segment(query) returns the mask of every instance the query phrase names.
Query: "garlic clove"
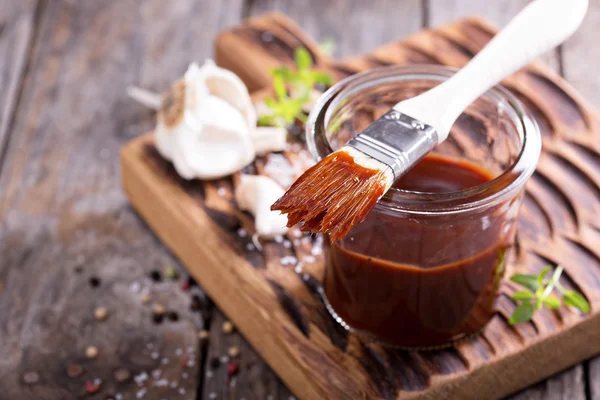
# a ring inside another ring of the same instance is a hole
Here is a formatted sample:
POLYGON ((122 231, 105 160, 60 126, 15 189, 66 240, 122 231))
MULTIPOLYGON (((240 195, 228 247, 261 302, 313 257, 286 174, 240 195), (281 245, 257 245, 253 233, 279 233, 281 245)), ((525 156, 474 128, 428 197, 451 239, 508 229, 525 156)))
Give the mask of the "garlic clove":
MULTIPOLYGON (((173 157, 173 162, 181 164, 177 171, 186 171, 184 178, 191 180, 189 171, 194 171, 192 174, 194 178, 207 179, 214 179, 232 174, 252 162, 255 156, 254 148, 243 115, 226 101, 214 96, 208 96, 204 103, 205 107, 200 114, 197 120, 200 127, 197 131, 180 129, 174 137, 173 145, 176 150, 176 157, 173 157)), ((187 126, 194 126, 196 118, 186 114, 186 120, 191 119, 187 126)))
POLYGON ((285 150, 287 147, 287 129, 276 127, 257 127, 251 131, 251 136, 255 152, 259 155, 263 155, 270 152, 277 152, 285 150))
POLYGON ((288 229, 286 226, 288 217, 275 211, 270 210, 271 205, 284 194, 284 189, 279 186, 274 180, 266 176, 250 175, 242 175, 240 184, 235 188, 235 197, 240 209, 248 211, 254 215, 256 231, 260 237, 272 238, 275 236, 285 234, 288 229))
POLYGON ((199 79, 212 95, 222 98, 240 111, 245 117, 249 127, 254 128, 257 122, 257 117, 248 91, 246 86, 240 78, 234 73, 226 69, 218 67, 210 58, 199 70, 199 79))

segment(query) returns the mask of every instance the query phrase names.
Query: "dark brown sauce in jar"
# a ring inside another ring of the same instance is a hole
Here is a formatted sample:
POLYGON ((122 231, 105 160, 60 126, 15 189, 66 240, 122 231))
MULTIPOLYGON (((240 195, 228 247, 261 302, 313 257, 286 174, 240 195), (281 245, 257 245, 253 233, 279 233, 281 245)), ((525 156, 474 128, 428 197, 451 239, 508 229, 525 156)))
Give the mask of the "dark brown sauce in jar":
MULTIPOLYGON (((330 245, 324 284, 327 299, 336 314, 353 329, 367 333, 387 343, 410 347, 425 347, 442 345, 478 330, 492 317, 498 284, 503 274, 506 251, 514 234, 513 226, 497 205, 486 211, 485 215, 470 216, 458 221, 454 218, 432 222, 407 219, 390 221, 386 216, 370 217, 350 233, 350 237, 330 245)), ((494 176, 474 164, 430 154, 393 185, 404 190, 433 193, 456 192, 490 182, 494 176)))

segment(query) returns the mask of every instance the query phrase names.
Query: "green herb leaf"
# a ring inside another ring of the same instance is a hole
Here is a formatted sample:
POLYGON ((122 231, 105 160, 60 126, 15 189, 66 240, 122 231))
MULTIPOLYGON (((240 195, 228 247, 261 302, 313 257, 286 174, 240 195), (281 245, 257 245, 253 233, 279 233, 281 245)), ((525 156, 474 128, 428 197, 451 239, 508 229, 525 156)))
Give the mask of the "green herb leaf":
POLYGON ((584 313, 589 313, 591 308, 590 305, 583 295, 572 290, 568 290, 563 293, 563 301, 568 305, 576 308, 580 310, 584 313))
POLYGON ((303 48, 297 48, 295 52, 295 60, 296 66, 299 71, 307 70, 311 68, 313 61, 311 56, 307 49, 303 48))
POLYGON ((276 118, 272 115, 262 115, 258 117, 257 124, 259 126, 276 126, 276 118))
POLYGON ((535 310, 534 305, 530 303, 522 303, 516 307, 514 311, 509 320, 509 323, 513 325, 523 322, 529 321, 532 317, 535 310))
POLYGON ((281 66, 283 67, 278 67, 271 70, 271 74, 274 78, 276 76, 280 76, 285 80, 289 80, 293 79, 293 73, 291 69, 287 66, 281 66))
POLYGON ((547 266, 542 269, 542 271, 538 274, 537 279, 537 280, 540 285, 543 284, 543 281, 548 272, 549 272, 553 269, 552 268, 551 266, 547 266))
POLYGON ((268 97, 264 99, 265 105, 270 108, 275 108, 276 104, 275 100, 272 97, 268 97))
POLYGON ((331 85, 333 81, 332 77, 328 74, 323 72, 315 71, 313 73, 312 71, 313 78, 316 83, 326 86, 330 86, 331 85))
POLYGON ((540 309, 545 306, 550 309, 556 309, 560 307, 561 303, 560 299, 551 293, 556 289, 562 293, 562 298, 565 304, 577 308, 585 313, 590 312, 590 306, 584 296, 572 290, 565 290, 560 283, 560 277, 564 270, 561 266, 557 266, 549 280, 545 282, 545 278, 552 269, 552 266, 546 266, 537 276, 526 274, 514 274, 510 279, 514 282, 529 289, 516 292, 510 297, 519 303, 509 321, 513 324, 529 320, 535 311, 540 309))
POLYGON ((512 299, 517 301, 520 300, 529 300, 534 298, 534 294, 531 291, 527 290, 521 290, 523 291, 518 291, 514 293, 511 297, 512 299))
POLYGON ((288 96, 287 95, 284 79, 281 75, 275 75, 273 79, 273 87, 277 96, 279 100, 283 99, 288 96))
POLYGON ((265 98, 265 104, 271 111, 268 116, 259 116, 259 125, 267 124, 274 126, 286 127, 292 124, 298 119, 304 122, 307 117, 303 110, 304 106, 311 100, 311 92, 317 83, 328 85, 332 83, 333 79, 326 73, 310 70, 313 62, 309 51, 303 48, 298 48, 295 52, 296 71, 286 66, 278 67, 270 71, 273 78, 273 88, 277 98, 265 98))
POLYGON ((545 306, 551 309, 556 309, 560 307, 561 303, 559 299, 553 295, 548 295, 543 301, 544 306, 545 306))
POLYGON ((538 289, 540 285, 537 280, 537 276, 533 275, 525 274, 515 274, 510 277, 510 280, 522 286, 534 291, 538 289))

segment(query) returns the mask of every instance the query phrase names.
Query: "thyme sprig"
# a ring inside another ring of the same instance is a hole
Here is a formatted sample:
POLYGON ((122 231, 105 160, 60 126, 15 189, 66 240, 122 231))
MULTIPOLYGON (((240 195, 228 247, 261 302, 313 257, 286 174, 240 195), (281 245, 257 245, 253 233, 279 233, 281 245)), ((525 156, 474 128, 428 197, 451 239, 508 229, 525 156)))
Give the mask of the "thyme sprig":
POLYGON ((324 72, 313 70, 313 61, 309 52, 304 48, 297 48, 295 52, 295 68, 293 69, 287 66, 283 66, 275 68, 271 71, 273 88, 275 92, 275 97, 268 97, 264 100, 266 106, 270 109, 270 113, 260 116, 258 121, 259 125, 286 127, 293 124, 297 118, 304 123, 306 120, 306 115, 303 110, 304 106, 311 100, 311 93, 317 85, 330 86, 333 80, 331 76, 324 72))
POLYGON ((556 267, 549 279, 545 278, 552 270, 552 266, 546 266, 538 275, 524 274, 515 274, 510 277, 510 280, 525 288, 514 293, 511 297, 518 304, 509 320, 510 324, 516 324, 528 321, 533 317, 534 313, 544 307, 551 309, 556 309, 562 306, 561 300, 556 296, 551 293, 555 290, 559 292, 565 305, 576 308, 585 313, 590 312, 590 305, 583 295, 573 290, 568 290, 561 285, 559 280, 564 270, 561 266, 556 267))

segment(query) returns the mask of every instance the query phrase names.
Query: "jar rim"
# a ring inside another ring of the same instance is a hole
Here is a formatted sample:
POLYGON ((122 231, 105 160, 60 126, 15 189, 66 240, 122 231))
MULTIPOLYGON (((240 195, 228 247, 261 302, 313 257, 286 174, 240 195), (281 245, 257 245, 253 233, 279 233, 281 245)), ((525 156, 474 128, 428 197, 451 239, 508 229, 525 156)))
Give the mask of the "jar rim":
MULTIPOLYGON (((392 188, 378 201, 375 208, 416 214, 450 214, 466 212, 496 204, 522 188, 534 171, 541 152, 541 138, 539 128, 531 112, 507 89, 499 84, 483 94, 507 105, 507 111, 513 114, 518 122, 517 130, 522 139, 520 152, 512 163, 499 175, 490 181, 474 187, 458 191, 442 193, 434 193, 418 192, 392 188)), ((313 159, 317 162, 330 153, 334 151, 325 134, 329 115, 328 110, 334 99, 348 87, 354 85, 364 85, 372 87, 374 80, 392 76, 398 78, 403 75, 405 80, 445 80, 459 70, 453 67, 423 64, 413 64, 406 66, 386 66, 370 70, 350 76, 336 83, 321 96, 310 112, 306 125, 306 142, 313 159), (326 147, 320 149, 316 142, 319 138, 326 147)))

